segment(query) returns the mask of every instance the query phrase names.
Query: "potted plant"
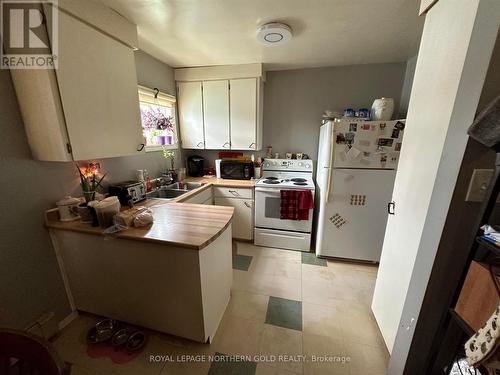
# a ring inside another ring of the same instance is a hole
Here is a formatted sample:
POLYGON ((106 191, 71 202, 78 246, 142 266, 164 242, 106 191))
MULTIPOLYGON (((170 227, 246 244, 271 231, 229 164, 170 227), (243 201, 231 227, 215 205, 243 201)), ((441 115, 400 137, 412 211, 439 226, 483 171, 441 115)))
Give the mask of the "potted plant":
POLYGON ((78 206, 78 211, 82 221, 87 222, 92 222, 92 217, 90 212, 88 208, 88 203, 95 200, 95 196, 98 188, 100 187, 103 180, 106 174, 99 178, 97 172, 98 174, 98 169, 95 164, 91 163, 88 167, 83 170, 77 165, 77 169, 79 173, 80 180, 80 184, 85 201, 78 206))
POLYGON ((176 152, 174 151, 169 150, 164 147, 162 148, 163 156, 165 159, 170 161, 170 169, 169 171, 172 176, 173 181, 177 181, 177 174, 174 167, 175 163, 176 156, 176 152))
POLYGON ((162 113, 158 111, 157 122, 157 129, 163 131, 164 134, 166 130, 170 134, 164 135, 161 136, 163 137, 159 143, 163 145, 166 144, 168 145, 173 144, 173 136, 172 136, 174 125, 172 116, 166 116, 162 113))
POLYGON ((167 116, 161 111, 159 107, 149 106, 145 108, 141 108, 142 125, 149 135, 152 144, 164 145, 165 144, 173 144, 173 139, 172 135, 164 135, 165 131, 168 130, 172 133, 174 127, 173 116, 167 116))

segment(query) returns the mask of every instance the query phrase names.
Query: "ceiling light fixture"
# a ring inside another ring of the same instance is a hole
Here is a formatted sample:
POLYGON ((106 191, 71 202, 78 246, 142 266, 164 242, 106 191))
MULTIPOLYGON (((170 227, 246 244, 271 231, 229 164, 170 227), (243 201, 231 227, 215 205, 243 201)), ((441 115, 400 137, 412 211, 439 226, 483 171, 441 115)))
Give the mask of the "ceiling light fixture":
POLYGON ((292 38, 292 29, 287 25, 282 23, 277 22, 267 23, 257 29, 257 39, 261 44, 268 45, 280 45, 285 43, 292 38))

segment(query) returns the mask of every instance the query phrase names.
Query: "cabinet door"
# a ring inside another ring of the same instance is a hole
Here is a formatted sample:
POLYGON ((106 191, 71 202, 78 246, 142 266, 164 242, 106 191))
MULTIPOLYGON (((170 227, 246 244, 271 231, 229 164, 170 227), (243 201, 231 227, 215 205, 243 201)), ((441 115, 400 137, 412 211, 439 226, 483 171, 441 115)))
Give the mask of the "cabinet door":
POLYGON ((56 71, 57 79, 68 133, 74 160, 80 160, 121 156, 135 154, 143 139, 140 117, 134 53, 132 49, 65 13, 59 11, 59 67, 56 71))
POLYGON ((190 149, 204 149, 204 132, 202 98, 202 82, 179 82, 177 87, 178 89, 178 103, 180 128, 182 147, 190 149))
POLYGON ((219 81, 207 81, 203 82, 203 111, 204 123, 205 145, 206 149, 230 149, 229 104, 229 83, 226 79, 219 81))
POLYGON ((234 207, 235 211, 232 223, 232 237, 240 239, 251 240, 253 237, 253 205, 254 201, 252 200, 231 198, 215 198, 215 205, 228 206, 234 207))
POLYGON ((184 201, 184 203, 199 204, 204 204, 208 200, 212 200, 213 198, 212 192, 212 188, 209 188, 200 192, 199 192, 193 196, 188 199, 184 201))
POLYGON ((231 133, 231 148, 238 150, 257 150, 257 144, 257 86, 258 82, 257 78, 251 78, 247 79, 236 79, 230 81, 230 99, 231 109, 230 113, 231 133))
POLYGON ((208 199, 201 204, 205 205, 213 205, 213 199, 212 197, 208 199))

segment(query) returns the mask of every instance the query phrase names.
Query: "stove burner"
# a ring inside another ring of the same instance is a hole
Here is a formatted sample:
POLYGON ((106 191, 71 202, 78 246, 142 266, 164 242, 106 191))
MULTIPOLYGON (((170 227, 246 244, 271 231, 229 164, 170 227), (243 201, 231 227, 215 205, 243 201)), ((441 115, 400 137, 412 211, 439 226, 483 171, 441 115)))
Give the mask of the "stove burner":
POLYGON ((276 177, 270 176, 272 177, 266 177, 267 180, 278 180, 278 178, 276 177))
POLYGON ((272 179, 267 179, 263 181, 263 183, 268 184, 279 184, 280 182, 280 181, 272 179))
POLYGON ((305 182, 294 182, 294 185, 304 186, 309 185, 305 182))
POLYGON ((293 178, 289 181, 300 183, 306 182, 307 180, 303 178, 293 178))

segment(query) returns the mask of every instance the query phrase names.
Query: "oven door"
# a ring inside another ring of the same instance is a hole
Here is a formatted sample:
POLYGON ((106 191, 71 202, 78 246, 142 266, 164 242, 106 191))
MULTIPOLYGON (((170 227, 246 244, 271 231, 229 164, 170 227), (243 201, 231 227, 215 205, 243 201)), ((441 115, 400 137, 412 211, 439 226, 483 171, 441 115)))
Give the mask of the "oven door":
POLYGON ((255 187, 255 226, 261 228, 277 229, 310 233, 312 228, 313 214, 313 209, 310 210, 308 220, 296 220, 280 219, 280 189, 270 188, 265 188, 255 187))

